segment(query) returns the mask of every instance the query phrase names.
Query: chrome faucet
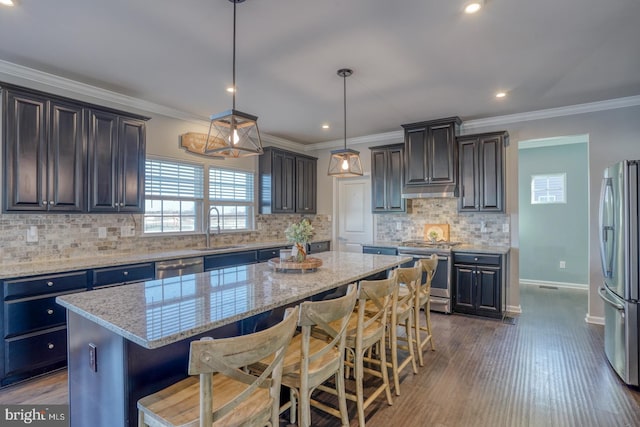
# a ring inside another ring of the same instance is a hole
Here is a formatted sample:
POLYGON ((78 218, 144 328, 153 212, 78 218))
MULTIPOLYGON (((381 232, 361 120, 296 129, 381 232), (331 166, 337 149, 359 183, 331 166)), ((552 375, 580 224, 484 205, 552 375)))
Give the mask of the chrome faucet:
POLYGON ((217 234, 220 234, 221 229, 220 224, 220 213, 216 206, 211 206, 208 211, 207 219, 206 224, 206 248, 210 248, 211 239, 211 235, 210 230, 211 226, 210 221, 211 223, 211 212, 215 210, 217 218, 217 234))

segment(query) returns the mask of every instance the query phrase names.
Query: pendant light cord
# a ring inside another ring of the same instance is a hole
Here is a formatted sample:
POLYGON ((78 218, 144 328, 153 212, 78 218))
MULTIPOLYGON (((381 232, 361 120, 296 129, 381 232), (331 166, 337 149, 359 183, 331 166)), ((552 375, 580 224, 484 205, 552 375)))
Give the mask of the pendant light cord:
POLYGON ((346 125, 347 127, 346 114, 346 74, 343 74, 343 101, 344 121, 344 147, 346 151, 347 141, 347 130, 346 125))
POLYGON ((232 98, 232 109, 235 110, 236 106, 236 46, 236 1, 233 0, 233 42, 232 75, 232 83, 233 87, 232 98))

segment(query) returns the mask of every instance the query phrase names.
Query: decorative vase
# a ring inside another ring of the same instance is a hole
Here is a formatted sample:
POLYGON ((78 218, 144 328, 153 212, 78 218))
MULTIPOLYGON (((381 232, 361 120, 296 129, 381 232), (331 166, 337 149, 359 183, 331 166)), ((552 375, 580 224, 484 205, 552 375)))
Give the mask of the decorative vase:
POLYGON ((296 262, 300 263, 305 261, 307 256, 306 251, 304 247, 301 243, 295 243, 293 247, 292 248, 292 256, 295 258, 296 262))

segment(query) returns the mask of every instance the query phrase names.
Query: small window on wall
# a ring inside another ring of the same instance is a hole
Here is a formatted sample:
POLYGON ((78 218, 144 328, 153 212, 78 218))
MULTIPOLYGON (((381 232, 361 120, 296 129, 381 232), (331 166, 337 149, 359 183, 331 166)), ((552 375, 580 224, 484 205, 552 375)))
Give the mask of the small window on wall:
MULTIPOLYGON (((209 168, 209 198, 210 206, 218 208, 219 214, 220 227, 221 231, 245 231, 254 229, 254 210, 255 208, 254 187, 255 173, 231 169, 213 168, 209 168)), ((212 213, 211 223, 213 228, 217 226, 216 222, 215 213, 212 213)))
POLYGON ((192 233, 200 231, 202 209, 204 198, 204 166, 172 161, 147 159, 145 166, 145 200, 144 233, 192 233))
POLYGON ((556 173, 554 174, 532 175, 531 182, 531 204, 545 204, 566 203, 566 173, 556 173))

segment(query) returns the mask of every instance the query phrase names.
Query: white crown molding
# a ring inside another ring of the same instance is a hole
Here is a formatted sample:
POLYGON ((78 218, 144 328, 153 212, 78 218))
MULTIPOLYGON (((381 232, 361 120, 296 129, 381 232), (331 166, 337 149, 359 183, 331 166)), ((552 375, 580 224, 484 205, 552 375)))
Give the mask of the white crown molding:
POLYGON ((608 100, 562 107, 539 110, 529 112, 506 115, 473 120, 464 121, 461 126, 464 131, 476 128, 494 126, 502 126, 515 123, 574 115, 596 112, 620 108, 634 107, 640 105, 640 96, 626 97, 608 100))
MULTIPOLYGON (((404 142, 404 134, 402 130, 401 130, 369 135, 359 137, 347 138, 347 143, 348 147, 357 145, 368 144, 375 144, 377 143, 386 144, 400 143, 404 142)), ((314 150, 330 149, 344 146, 344 139, 340 140, 335 140, 309 145, 314 150)))
MULTIPOLYGON (((208 126, 209 122, 206 118, 200 117, 169 107, 69 79, 2 60, 0 60, 0 76, 4 75, 39 84, 55 89, 63 90, 130 108, 174 118, 201 125, 208 126)), ((473 120, 464 121, 461 126, 463 133, 468 130, 481 127, 500 126, 527 121, 544 119, 595 112, 613 109, 640 106, 640 96, 631 96, 622 98, 535 111, 473 120)), ((263 140, 267 143, 285 148, 301 151, 310 151, 335 148, 343 146, 344 140, 329 141, 313 144, 303 144, 266 134, 261 134, 263 140)), ((394 131, 351 138, 347 138, 347 144, 353 146, 357 145, 381 143, 385 144, 404 142, 403 130, 394 131)))
MULTIPOLYGON (((209 120, 176 109, 94 86, 79 82, 59 76, 9 62, 0 59, 0 75, 10 76, 49 87, 55 92, 61 90, 107 102, 125 107, 132 108, 146 112, 158 114, 204 126, 209 126, 209 120)), ((307 150, 308 146, 284 139, 266 134, 261 134, 261 138, 267 143, 297 150, 307 150)))

